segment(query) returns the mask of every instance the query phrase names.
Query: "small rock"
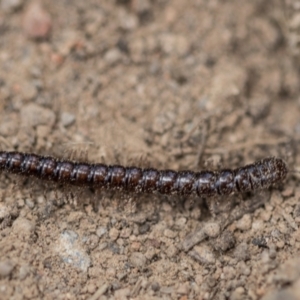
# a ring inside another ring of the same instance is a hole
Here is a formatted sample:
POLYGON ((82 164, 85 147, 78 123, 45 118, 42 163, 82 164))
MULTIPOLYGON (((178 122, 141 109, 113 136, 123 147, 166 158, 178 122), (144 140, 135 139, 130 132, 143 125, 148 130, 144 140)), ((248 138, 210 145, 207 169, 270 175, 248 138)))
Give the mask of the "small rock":
POLYGON ((155 249, 153 247, 149 247, 146 252, 145 255, 145 257, 149 260, 151 260, 155 257, 156 253, 155 249))
POLYGON ((250 215, 251 214, 247 214, 245 215, 241 218, 241 219, 237 221, 236 226, 239 229, 243 231, 245 231, 250 229, 252 225, 252 219, 250 215))
POLYGON ((155 292, 158 292, 160 290, 160 286, 159 283, 155 282, 154 281, 151 285, 151 289, 155 292))
POLYGON ((178 253, 178 249, 174 246, 176 245, 171 244, 173 245, 171 245, 167 248, 166 253, 168 257, 173 257, 178 253))
POLYGON ((182 217, 178 219, 177 219, 175 223, 176 226, 180 229, 184 228, 185 225, 187 221, 187 219, 183 217, 182 217))
POLYGON ((51 30, 52 25, 52 21, 50 15, 43 9, 42 5, 38 2, 34 2, 30 4, 29 5, 24 14, 23 24, 23 28, 25 33, 29 38, 36 39, 45 39, 49 37, 51 30))
POLYGON ((242 243, 238 245, 234 251, 234 257, 239 260, 244 261, 250 259, 250 255, 249 251, 248 246, 246 243, 242 243))
POLYGON ((166 287, 161 287, 160 292, 163 294, 173 294, 175 291, 174 286, 164 286, 166 287))
POLYGON ((87 237, 86 244, 89 250, 92 250, 96 248, 99 244, 99 237, 95 234, 91 234, 87 237))
POLYGON ((19 235, 26 236, 30 235, 35 229, 35 223, 26 219, 22 217, 18 217, 14 222, 12 226, 13 230, 13 232, 19 235))
POLYGON ((217 237, 220 233, 220 225, 218 223, 210 222, 208 223, 206 223, 203 229, 204 231, 207 235, 208 236, 212 238, 213 238, 217 237))
POLYGON ((86 288, 88 293, 93 294, 96 292, 97 288, 97 286, 93 283, 89 283, 86 288))
POLYGON ((23 265, 20 267, 19 274, 19 278, 20 280, 24 280, 30 272, 30 267, 27 265, 23 265))
POLYGON ((196 231, 191 233, 187 236, 185 238, 182 244, 183 250, 186 251, 190 250, 191 248, 206 238, 207 236, 202 227, 196 231))
POLYGON ((190 46, 188 40, 185 36, 181 35, 177 35, 169 33, 165 33, 160 36, 160 44, 162 49, 165 54, 173 55, 177 55, 181 56, 185 55, 188 51, 190 46))
POLYGON ((122 29, 130 31, 134 29, 138 26, 138 20, 136 16, 132 14, 129 14, 124 11, 122 11, 122 14, 120 16, 120 26, 122 29))
POLYGON ((104 58, 105 62, 109 64, 109 65, 113 65, 119 62, 122 58, 122 54, 118 48, 115 48, 111 49, 105 53, 104 58))
POLYGON ((24 200, 26 201, 25 202, 28 208, 33 209, 35 205, 34 201, 31 200, 33 199, 28 198, 24 200))
POLYGON ((19 124, 14 120, 16 120, 14 115, 10 114, 1 119, 0 130, 0 135, 5 137, 8 136, 12 136, 17 134, 19 124))
POLYGON ((147 223, 140 225, 139 228, 139 232, 140 234, 144 234, 149 231, 150 227, 151 226, 147 223))
POLYGON ((233 292, 231 297, 233 297, 230 299, 235 300, 242 299, 244 294, 245 294, 245 290, 244 288, 240 286, 241 287, 237 287, 234 292, 233 292))
POLYGON ((53 251, 57 252, 59 256, 60 256, 64 263, 68 264, 73 267, 79 269, 84 272, 87 272, 88 268, 90 267, 91 263, 90 257, 80 244, 79 241, 79 237, 77 233, 73 231, 69 230, 65 230, 62 234, 61 232, 58 242, 53 245, 53 251))
POLYGON ((98 229, 96 230, 96 234, 100 239, 106 232, 107 234, 107 228, 105 227, 98 227, 98 229))
POLYGON ((143 268, 146 264, 147 260, 145 256, 142 253, 138 252, 133 252, 130 257, 130 261, 133 266, 139 268, 143 268))
POLYGON ((216 259, 214 254, 208 246, 202 245, 200 246, 195 246, 189 253, 189 255, 197 261, 203 264, 214 264, 216 259))
POLYGON ((239 263, 238 261, 237 268, 237 272, 242 274, 246 276, 249 276, 251 274, 251 270, 249 266, 248 267, 244 261, 240 261, 239 263))
POLYGON ((9 210, 7 206, 2 203, 0 203, 0 220, 6 218, 4 217, 8 217, 9 215, 9 210))
POLYGON ((56 118, 54 113, 52 110, 45 108, 42 107, 33 103, 30 103, 22 108, 20 113, 21 117, 21 123, 26 126, 29 126, 34 127, 40 125, 46 125, 50 127, 54 125, 56 118))
POLYGON ((113 227, 114 228, 111 228, 109 232, 109 236, 113 242, 114 241, 118 239, 117 238, 119 237, 119 230, 113 227))
POLYGON ((177 235, 177 233, 169 229, 165 229, 164 231, 164 235, 169 238, 174 239, 177 235))
POLYGON ((137 241, 135 241, 131 243, 131 248, 132 250, 137 251, 140 249, 141 245, 141 243, 137 241))
POLYGON ((107 269, 106 272, 106 276, 111 277, 115 277, 116 275, 116 269, 112 267, 111 267, 107 269))
POLYGON ((191 218, 195 220, 199 220, 201 216, 201 209, 198 207, 194 207, 191 212, 191 218))
POLYGON ((222 234, 212 245, 216 251, 220 251, 224 252, 234 247, 234 246, 236 242, 233 234, 232 233, 232 232, 225 230, 222 234))
POLYGON ((20 92, 23 99, 28 102, 36 98, 37 94, 37 90, 35 86, 32 84, 28 83, 24 83, 21 88, 21 92, 20 92))
POLYGON ((120 289, 115 292, 115 299, 127 299, 130 295, 130 289, 128 288, 122 288, 124 289, 120 289))
POLYGON ((252 230, 256 232, 259 232, 264 226, 264 224, 262 220, 256 220, 252 222, 252 230))
POLYGON ((61 120, 61 124, 65 127, 67 127, 73 124, 74 123, 76 118, 75 117, 73 114, 66 112, 62 112, 60 119, 61 120))
POLYGON ((292 258, 283 263, 279 268, 279 269, 276 273, 274 280, 277 283, 283 285, 287 285, 300 279, 300 258, 292 258))
POLYGON ((236 269, 231 266, 224 266, 223 271, 221 275, 221 277, 222 279, 231 280, 235 278, 236 274, 236 269))
POLYGON ((294 195, 294 187, 292 186, 290 187, 288 187, 283 190, 281 194, 282 194, 282 196, 286 198, 290 197, 294 195))
POLYGON ((9 276, 12 272, 14 268, 15 264, 11 261, 9 260, 5 260, 7 261, 1 261, 0 264, 0 277, 5 277, 9 276))
POLYGON ((127 228, 123 228, 120 234, 120 237, 125 238, 129 238, 132 232, 132 228, 128 227, 127 228))
POLYGON ((190 286, 188 282, 187 282, 183 284, 180 284, 177 290, 177 293, 180 294, 184 295, 188 295, 190 291, 190 286))

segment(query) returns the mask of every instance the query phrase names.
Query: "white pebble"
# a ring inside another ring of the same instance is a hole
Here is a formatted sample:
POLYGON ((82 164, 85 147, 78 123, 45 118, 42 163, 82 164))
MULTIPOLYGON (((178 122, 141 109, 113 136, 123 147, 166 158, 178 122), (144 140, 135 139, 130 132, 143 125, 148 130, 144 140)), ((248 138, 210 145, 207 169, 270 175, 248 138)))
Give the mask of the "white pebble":
POLYGON ((14 263, 12 261, 8 260, 6 261, 1 261, 0 264, 0 277, 5 277, 9 275, 10 275, 13 270, 14 266, 14 263))

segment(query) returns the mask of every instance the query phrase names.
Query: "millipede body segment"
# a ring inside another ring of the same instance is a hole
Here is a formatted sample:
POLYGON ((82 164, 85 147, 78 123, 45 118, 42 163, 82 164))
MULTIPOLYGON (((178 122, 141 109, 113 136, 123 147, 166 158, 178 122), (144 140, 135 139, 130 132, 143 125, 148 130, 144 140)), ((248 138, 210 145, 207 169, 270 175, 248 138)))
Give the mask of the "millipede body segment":
POLYGON ((113 190, 121 190, 138 193, 140 192, 151 193, 186 195, 194 194, 200 197, 206 197, 220 195, 228 195, 233 193, 254 191, 267 188, 275 184, 282 182, 286 177, 288 171, 285 163, 282 159, 274 157, 264 159, 237 169, 225 169, 218 171, 208 171, 208 170, 197 172, 187 171, 159 170, 152 168, 144 169, 136 167, 126 167, 119 165, 112 165, 85 163, 77 162, 29 153, 0 151, 0 170, 29 177, 32 176, 39 179, 78 186, 83 186, 113 190))

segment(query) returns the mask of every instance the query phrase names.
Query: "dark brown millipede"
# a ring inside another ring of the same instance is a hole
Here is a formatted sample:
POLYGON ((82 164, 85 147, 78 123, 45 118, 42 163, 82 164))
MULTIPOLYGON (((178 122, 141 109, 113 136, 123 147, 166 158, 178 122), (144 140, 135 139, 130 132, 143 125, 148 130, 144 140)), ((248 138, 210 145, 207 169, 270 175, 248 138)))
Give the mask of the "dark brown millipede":
POLYGON ((78 186, 82 186, 107 189, 108 190, 122 190, 137 193, 141 192, 148 193, 152 193, 186 195, 195 194, 201 197, 207 197, 219 195, 228 195, 232 193, 241 193, 265 189, 275 184, 282 182, 286 177, 288 171, 286 163, 282 159, 274 157, 266 158, 256 162, 237 169, 225 169, 218 171, 209 171, 207 170, 198 172, 188 171, 159 170, 152 168, 143 169, 136 167, 126 167, 119 165, 111 165, 75 162, 68 160, 59 159, 49 156, 45 156, 29 153, 0 151, 0 170, 29 177, 32 176, 42 180, 50 181, 78 186))

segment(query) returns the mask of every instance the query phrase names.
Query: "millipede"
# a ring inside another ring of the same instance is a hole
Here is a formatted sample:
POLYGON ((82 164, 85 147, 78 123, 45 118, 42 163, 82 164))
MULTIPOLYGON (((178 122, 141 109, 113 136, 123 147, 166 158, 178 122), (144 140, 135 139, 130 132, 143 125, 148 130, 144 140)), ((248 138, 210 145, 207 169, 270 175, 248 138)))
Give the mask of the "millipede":
POLYGON ((202 197, 210 197, 220 195, 229 195, 233 193, 238 193, 253 192, 259 190, 268 188, 273 185, 280 183, 286 178, 288 171, 286 163, 280 158, 272 157, 266 158, 246 166, 234 169, 223 169, 219 171, 212 171, 206 170, 197 172, 187 171, 160 170, 153 168, 141 168, 132 166, 108 165, 97 163, 84 163, 61 159, 50 156, 44 156, 31 153, 0 151, 0 171, 22 175, 28 177, 35 177, 41 180, 50 181, 77 186, 90 187, 109 190, 121 190, 136 193, 156 193, 168 195, 175 194, 185 196, 193 194, 202 197))

